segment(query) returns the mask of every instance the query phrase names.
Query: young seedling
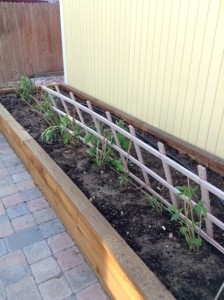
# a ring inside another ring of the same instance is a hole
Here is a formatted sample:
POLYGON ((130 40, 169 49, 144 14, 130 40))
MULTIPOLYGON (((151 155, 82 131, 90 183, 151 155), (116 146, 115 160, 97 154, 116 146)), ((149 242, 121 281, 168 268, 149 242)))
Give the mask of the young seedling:
POLYGON ((184 236, 186 241, 188 244, 190 250, 198 251, 202 244, 202 240, 198 233, 195 232, 197 228, 201 229, 203 218, 207 218, 207 211, 202 200, 197 203, 196 205, 192 205, 192 200, 195 196, 196 189, 189 186, 177 186, 176 188, 181 192, 177 195, 180 197, 184 196, 184 208, 178 209, 175 205, 171 205, 168 209, 172 214, 171 221, 179 221, 181 225, 180 229, 180 233, 184 236), (185 217, 181 220, 180 215, 183 211, 185 217), (195 220, 195 215, 198 220, 195 220))
POLYGON ((41 99, 43 100, 39 100, 35 98, 34 99, 36 103, 35 108, 36 109, 41 113, 43 117, 49 124, 54 125, 58 125, 60 124, 60 120, 57 113, 53 110, 51 101, 49 98, 49 97, 48 93, 43 93, 41 99))
POLYGON ((163 206, 156 197, 152 196, 147 194, 146 197, 148 204, 155 210, 156 210, 157 213, 161 214, 163 210, 163 206))
POLYGON ((124 186, 125 189, 127 189, 130 182, 129 177, 128 171, 125 170, 122 162, 121 159, 112 159, 112 161, 110 163, 114 168, 120 175, 118 178, 120 186, 124 186))
POLYGON ((110 139, 111 139, 111 130, 106 128, 102 125, 101 126, 101 133, 104 137, 102 141, 94 135, 92 134, 87 134, 84 138, 84 143, 89 144, 87 143, 91 143, 90 147, 87 151, 88 154, 95 159, 96 164, 100 169, 104 167, 105 167, 105 165, 109 163, 110 157, 110 156, 112 149, 108 144, 108 140, 112 143, 110 139))
MULTIPOLYGON (((122 133, 118 132, 117 135, 122 151, 123 150, 127 152, 129 148, 130 144, 130 140, 125 137, 122 133)), ((125 127, 124 122, 121 120, 117 121, 116 120, 116 125, 125 130, 128 130, 125 127)), ((112 137, 112 142, 115 142, 113 135, 112 137)))
MULTIPOLYGON (((113 158, 111 162, 112 165, 119 174, 120 172, 120 176, 118 177, 119 183, 122 187, 123 185, 125 189, 127 189, 130 182, 129 176, 128 165, 128 157, 124 158, 124 162, 122 162, 122 160, 118 158, 113 158)), ((131 141, 125 137, 122 133, 118 132, 117 135, 121 149, 128 153, 128 155, 129 155, 132 145, 132 141, 131 141)), ((125 127, 124 122, 121 120, 120 120, 116 122, 116 125, 125 130, 127 130, 125 127)), ((113 135, 111 139, 114 144, 115 140, 115 139, 113 135)))
POLYGON ((34 86, 32 82, 29 77, 25 76, 21 76, 21 77, 20 81, 16 84, 15 90, 16 92, 21 98, 24 102, 31 104, 34 102, 33 98, 31 94, 34 88, 34 86))
POLYGON ((76 144, 80 135, 80 133, 78 125, 72 123, 68 116, 65 116, 60 118, 60 124, 58 125, 54 125, 47 128, 42 134, 42 139, 46 141, 47 142, 53 142, 57 140, 60 135, 62 139, 64 144, 70 143, 74 145, 76 144))
MULTIPOLYGON (((124 164, 121 159, 113 159, 111 163, 112 165, 119 174, 120 172, 120 176, 118 177, 119 183, 122 187, 123 185, 125 189, 127 189, 130 182, 129 176, 128 165, 128 158, 127 156, 124 160, 124 164)), ((127 151, 128 155, 129 155, 132 144, 132 142, 130 141, 128 141, 128 146, 127 151)))

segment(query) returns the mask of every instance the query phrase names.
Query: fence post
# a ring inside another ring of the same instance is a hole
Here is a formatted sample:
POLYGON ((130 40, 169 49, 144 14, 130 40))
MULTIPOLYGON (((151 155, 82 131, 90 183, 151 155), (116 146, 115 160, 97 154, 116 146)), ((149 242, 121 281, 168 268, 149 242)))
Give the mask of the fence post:
MULTIPOLYGON (((168 164, 162 160, 163 167, 165 175, 166 180, 169 184, 173 185, 173 183, 171 174, 170 169, 168 164)), ((174 205, 177 207, 178 207, 178 205, 176 197, 174 193, 170 190, 169 191, 172 203, 174 205)), ((159 152, 164 155, 166 155, 166 153, 165 148, 163 143, 159 142, 157 143, 159 151, 159 152)))
MULTIPOLYGON (((135 149, 138 159, 141 164, 144 164, 144 162, 140 147, 134 142, 134 145, 135 149)), ((150 187, 151 186, 150 183, 149 178, 147 173, 142 169, 143 176, 145 181, 145 184, 150 187)), ((136 137, 136 135, 134 127, 131 125, 129 125, 129 130, 132 136, 136 137)))
MULTIPOLYGON (((208 190, 201 184, 200 184, 202 200, 204 201, 204 205, 207 211, 207 212, 211 213, 210 199, 208 190)), ((205 220, 206 227, 206 231, 208 235, 212 238, 213 238, 213 225, 211 221, 207 218, 205 220)), ((206 168, 200 165, 198 165, 198 174, 200 178, 206 181, 207 181, 207 175, 206 168)))

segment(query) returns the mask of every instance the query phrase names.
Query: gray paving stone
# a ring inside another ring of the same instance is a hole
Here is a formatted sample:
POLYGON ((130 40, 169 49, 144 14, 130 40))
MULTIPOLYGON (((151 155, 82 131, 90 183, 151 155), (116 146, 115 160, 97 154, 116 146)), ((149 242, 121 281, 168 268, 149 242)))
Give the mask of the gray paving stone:
POLYGON ((97 281, 97 279, 92 271, 89 266, 85 263, 82 264, 66 272, 65 273, 66 278, 68 281, 72 289, 75 293, 91 285, 97 281))
POLYGON ((23 250, 29 264, 31 264, 41 260, 50 256, 51 255, 51 251, 49 247, 46 242, 47 241, 42 241, 40 242, 39 242, 24 248, 23 250))
POLYGON ((61 274, 61 270, 57 263, 53 257, 49 257, 45 259, 35 263, 30 266, 31 270, 37 284, 43 283, 43 282, 48 280, 61 274))
POLYGON ((4 166, 7 168, 14 166, 17 166, 21 164, 21 160, 18 158, 12 158, 11 160, 7 160, 3 162, 4 166))
POLYGON ((71 289, 63 275, 62 277, 58 278, 54 278, 43 283, 39 285, 39 289, 44 300, 54 299, 55 300, 62 300, 71 295, 72 293, 71 289))
POLYGON ((40 225, 39 226, 40 229, 45 239, 46 238, 47 238, 55 235, 64 231, 65 231, 65 229, 63 225, 60 221, 59 219, 54 219, 54 220, 44 223, 40 225))
POLYGON ((24 191, 32 188, 35 187, 35 183, 34 183, 33 179, 27 179, 29 180, 22 181, 18 183, 16 183, 16 185, 18 189, 19 192, 23 192, 24 191))
POLYGON ((7 141, 3 135, 1 133, 0 135, 0 144, 7 143, 7 141))
POLYGON ((11 184, 0 188, 0 198, 1 198, 14 194, 18 192, 17 186, 15 184, 11 184))
POLYGON ((0 216, 0 238, 2 238, 9 235, 13 233, 13 229, 7 215, 4 215, 0 216))
POLYGON ((49 207, 35 212, 34 211, 33 216, 37 224, 45 223, 46 222, 56 218, 57 217, 55 213, 54 212, 51 207, 49 207))
POLYGON ((4 145, 1 145, 0 149, 0 153, 1 155, 13 153, 13 151, 10 147, 9 149, 9 145, 8 147, 7 144, 2 144, 4 145))
POLYGON ((34 188, 28 189, 26 190, 21 192, 21 195, 24 201, 29 201, 43 196, 42 192, 36 187, 32 187, 34 188))
POLYGON ((4 287, 2 282, 0 279, 0 300, 6 300, 6 295, 4 287))
POLYGON ((0 277, 2 281, 2 282, 5 287, 13 284, 27 277, 31 274, 30 269, 27 263, 24 255, 22 251, 17 251, 0 257, 0 277))
POLYGON ((63 299, 66 300, 77 300, 76 296, 73 294, 67 298, 63 299))
POLYGON ((1 158, 3 162, 10 161, 14 159, 18 159, 17 155, 13 152, 8 154, 3 154, 2 153, 1 158))
POLYGON ((2 205, 2 201, 0 198, 0 216, 5 214, 5 210, 3 204, 2 205))
MULTIPOLYGON (((9 174, 6 168, 1 168, 1 164, 0 165, 0 179, 1 179, 8 176, 9 174)), ((1 160, 0 162, 1 163, 1 160)))
POLYGON ((0 179, 0 188, 2 188, 2 187, 10 185, 14 183, 12 177, 11 176, 7 176, 5 177, 0 179))
POLYGON ((62 233, 61 233, 51 237, 47 240, 48 244, 50 247, 52 252, 54 253, 61 252, 61 251, 74 246, 74 242, 68 234, 69 233, 64 232, 62 233))
POLYGON ((12 180, 13 178, 14 183, 16 183, 30 179, 31 179, 31 178, 30 174, 26 171, 22 171, 24 172, 17 173, 12 175, 12 180))
POLYGON ((7 208, 6 211, 8 216, 11 220, 19 217, 30 213, 28 206, 24 203, 20 203, 20 204, 7 208))
POLYGON ((44 197, 42 197, 32 200, 28 201, 27 204, 27 205, 32 213, 45 208, 49 207, 49 204, 44 197))
POLYGON ((0 159, 0 170, 5 170, 5 166, 1 160, 1 157, 0 159))
POLYGON ((3 239, 0 239, 0 256, 2 256, 8 253, 7 252, 7 251, 5 243, 3 239))
POLYGON ((88 299, 95 300, 109 300, 109 299, 106 295, 104 291, 98 282, 82 290, 77 293, 76 292, 76 296, 77 300, 90 300, 88 299))
POLYGON ((24 230, 19 231, 10 235, 5 238, 6 245, 9 251, 12 252, 26 247, 32 244, 40 241, 43 240, 43 236, 42 233, 38 227, 39 226, 35 226, 24 230))
POLYGON ((16 218, 12 220, 11 221, 12 226, 15 232, 17 231, 24 230, 24 229, 32 227, 36 225, 36 223, 32 215, 33 214, 27 214, 18 218, 16 218))
POLYGON ((16 174, 21 172, 25 171, 25 168, 23 164, 18 164, 20 165, 8 167, 7 169, 10 175, 16 174))
POLYGON ((41 300, 41 297, 37 287, 33 278, 33 277, 30 276, 6 288, 6 292, 8 297, 8 300, 41 300))

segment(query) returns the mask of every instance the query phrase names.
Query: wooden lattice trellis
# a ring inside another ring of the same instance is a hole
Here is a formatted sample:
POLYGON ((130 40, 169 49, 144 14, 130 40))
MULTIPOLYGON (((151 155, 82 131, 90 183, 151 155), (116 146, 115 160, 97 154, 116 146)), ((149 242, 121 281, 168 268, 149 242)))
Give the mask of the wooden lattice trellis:
MULTIPOLYGON (((109 144, 112 148, 118 152, 125 169, 130 177, 136 181, 141 186, 161 201, 164 205, 168 207, 173 204, 177 207, 177 200, 176 195, 179 194, 179 190, 173 186, 173 183, 170 168, 171 167, 184 175, 189 179, 193 181, 200 186, 202 198, 204 202, 204 205, 207 210, 207 217, 205 221, 205 230, 197 228, 198 233, 209 242, 222 252, 224 253, 224 248, 214 239, 213 228, 213 224, 214 224, 224 231, 224 223, 212 214, 209 193, 213 194, 220 199, 224 200, 224 192, 207 181, 206 168, 200 165, 198 167, 198 176, 166 156, 165 146, 160 141, 158 144, 158 150, 155 149, 141 140, 137 137, 133 126, 129 125, 129 132, 120 127, 113 122, 110 112, 106 112, 106 118, 93 111, 91 103, 87 101, 87 107, 77 102, 74 95, 70 93, 70 98, 63 95, 58 87, 55 87, 56 91, 55 91, 44 86, 41 88, 48 93, 52 103, 53 110, 58 113, 59 116, 63 116, 67 115, 71 121, 79 125, 87 133, 92 134, 101 140, 109 144), (141 149, 143 149, 161 160, 165 175, 165 179, 160 176, 144 164, 144 162, 141 149), (120 133, 133 143, 136 153, 136 158, 121 148, 117 134, 120 133), (150 176, 169 190, 171 202, 170 202, 161 195, 151 186, 149 176, 150 176), (102 135, 99 122, 109 127, 114 137, 115 143, 112 143, 102 135), (130 171, 127 166, 127 160, 131 161, 134 164, 141 169, 144 181, 130 171), (82 112, 84 112, 90 115, 94 125, 94 129, 86 124, 82 112), (72 106, 78 114, 79 121, 69 109, 68 104, 72 106), (60 109, 53 97, 57 97, 61 102, 60 109)), ((196 202, 192 200, 192 205, 196 205, 196 202)), ((182 218, 186 217, 182 214, 180 214, 182 218)), ((83 137, 79 138, 83 141, 83 137)), ((181 200, 185 200, 183 196, 181 200)))

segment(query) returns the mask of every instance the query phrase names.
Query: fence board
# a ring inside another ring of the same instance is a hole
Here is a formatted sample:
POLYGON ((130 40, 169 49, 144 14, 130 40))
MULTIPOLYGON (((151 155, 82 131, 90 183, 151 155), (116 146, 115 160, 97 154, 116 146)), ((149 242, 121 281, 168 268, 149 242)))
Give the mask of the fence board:
POLYGON ((61 44, 60 15, 58 3, 54 4, 46 3, 0 3, 0 59, 0 85, 3 85, 7 82, 17 80, 20 75, 33 76, 38 74, 42 74, 50 72, 58 72, 63 71, 62 51, 61 44))

